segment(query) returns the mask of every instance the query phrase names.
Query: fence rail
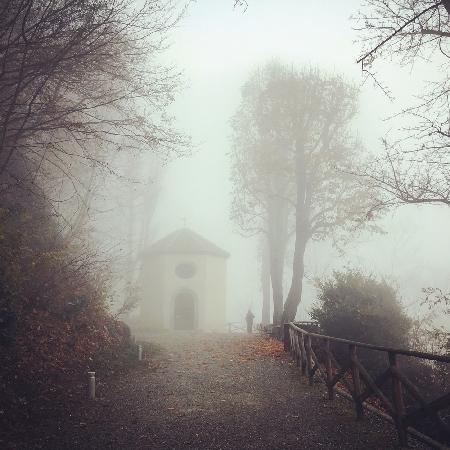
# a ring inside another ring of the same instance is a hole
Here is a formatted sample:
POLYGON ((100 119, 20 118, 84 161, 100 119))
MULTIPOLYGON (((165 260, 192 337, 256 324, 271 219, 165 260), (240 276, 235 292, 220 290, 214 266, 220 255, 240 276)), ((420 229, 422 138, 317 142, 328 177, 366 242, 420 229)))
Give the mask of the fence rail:
POLYGON ((329 400, 333 400, 336 392, 353 402, 357 419, 362 419, 366 408, 396 425, 400 446, 408 446, 408 434, 435 448, 448 450, 450 448, 412 427, 420 420, 431 419, 445 436, 450 437, 450 426, 440 417, 439 412, 450 407, 450 392, 428 402, 413 382, 409 380, 399 363, 398 355, 443 363, 450 363, 450 357, 421 352, 378 346, 324 335, 304 330, 303 324, 284 324, 283 335, 285 351, 290 352, 301 370, 301 375, 309 377, 309 384, 313 384, 315 375, 319 376, 327 388, 329 400), (358 348, 386 354, 387 367, 380 375, 373 377, 358 357, 358 348), (340 344, 347 347, 347 359, 340 363, 333 352, 332 344, 340 344), (405 393, 415 401, 415 406, 406 408, 404 398, 405 393), (378 407, 368 402, 375 399, 378 407), (390 389, 386 389, 386 383, 390 383, 390 389))
POLYGON ((228 322, 227 325, 228 331, 229 333, 234 332, 247 332, 246 325, 241 322, 228 322))

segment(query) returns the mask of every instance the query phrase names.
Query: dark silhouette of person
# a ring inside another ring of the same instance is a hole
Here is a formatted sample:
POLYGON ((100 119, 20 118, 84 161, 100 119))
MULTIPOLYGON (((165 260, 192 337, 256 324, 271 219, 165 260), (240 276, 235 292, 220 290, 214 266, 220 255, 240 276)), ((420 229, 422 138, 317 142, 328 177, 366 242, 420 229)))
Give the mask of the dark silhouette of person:
POLYGON ((245 317, 247 325, 247 331, 248 333, 252 333, 254 316, 250 309, 249 309, 245 317))

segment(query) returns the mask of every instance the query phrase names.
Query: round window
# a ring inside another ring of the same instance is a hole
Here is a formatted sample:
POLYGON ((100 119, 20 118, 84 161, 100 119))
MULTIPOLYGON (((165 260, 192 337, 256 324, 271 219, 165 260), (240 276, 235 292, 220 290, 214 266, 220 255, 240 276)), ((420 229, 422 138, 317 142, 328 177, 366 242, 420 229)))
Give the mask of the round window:
POLYGON ((192 263, 181 263, 175 268, 175 272, 178 277, 188 279, 186 278, 191 278, 195 275, 196 271, 196 266, 192 263))

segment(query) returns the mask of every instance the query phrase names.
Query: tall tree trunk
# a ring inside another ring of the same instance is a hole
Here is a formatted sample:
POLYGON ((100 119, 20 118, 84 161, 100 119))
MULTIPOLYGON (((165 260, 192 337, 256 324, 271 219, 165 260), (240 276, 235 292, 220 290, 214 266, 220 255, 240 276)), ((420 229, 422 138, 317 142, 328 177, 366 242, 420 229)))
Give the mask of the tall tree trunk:
POLYGON ((280 324, 283 310, 283 279, 286 249, 288 238, 288 210, 287 206, 283 200, 279 198, 273 198, 269 210, 269 232, 268 236, 270 259, 270 274, 272 287, 273 307, 273 324, 280 324))
POLYGON ((296 142, 296 181, 297 187, 296 210, 296 235, 292 279, 290 289, 284 307, 281 323, 287 323, 294 320, 301 300, 303 283, 304 269, 304 256, 307 242, 309 238, 309 212, 307 195, 306 190, 306 172, 304 150, 300 140, 296 142))
POLYGON ((278 254, 277 249, 271 249, 270 266, 270 271, 272 287, 273 305, 273 324, 280 324, 283 310, 283 275, 284 257, 278 254))
POLYGON ((261 278, 262 300, 262 324, 266 325, 270 323, 270 264, 268 243, 266 235, 263 235, 262 241, 261 264, 261 278))
POLYGON ((305 253, 307 240, 305 235, 300 235, 297 232, 293 263, 293 274, 290 289, 285 303, 281 321, 281 323, 287 323, 294 320, 297 312, 298 306, 300 303, 302 294, 304 271, 304 255, 305 253))

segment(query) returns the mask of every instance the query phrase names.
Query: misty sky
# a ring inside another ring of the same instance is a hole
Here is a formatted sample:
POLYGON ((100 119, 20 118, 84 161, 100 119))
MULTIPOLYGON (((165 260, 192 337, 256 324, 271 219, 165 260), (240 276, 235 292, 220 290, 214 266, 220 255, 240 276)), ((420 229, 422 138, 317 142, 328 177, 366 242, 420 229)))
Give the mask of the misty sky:
MULTIPOLYGON (((252 69, 272 58, 297 65, 316 65, 322 69, 343 74, 358 85, 363 81, 360 67, 355 63, 360 49, 350 16, 356 14, 360 3, 356 0, 333 2, 311 2, 295 0, 250 0, 246 12, 241 8, 233 9, 233 0, 199 0, 192 4, 187 15, 173 35, 173 45, 168 54, 169 60, 184 72, 186 87, 174 106, 178 126, 193 138, 196 147, 193 156, 171 162, 165 169, 154 225, 156 239, 184 225, 184 217, 187 225, 230 252, 228 283, 228 320, 241 321, 250 304, 259 320, 260 314, 260 300, 256 240, 242 238, 229 218, 231 185, 229 180, 230 120, 240 101, 240 88, 252 69)), ((428 286, 450 287, 448 265, 450 250, 450 211, 444 207, 405 207, 382 220, 386 235, 365 235, 349 248, 341 258, 325 243, 309 245, 306 259, 306 292, 298 317, 305 319, 314 294, 311 279, 345 266, 358 267, 389 278, 399 286, 404 302, 414 314, 422 297, 421 288, 428 286)), ((360 110, 355 126, 365 146, 372 152, 380 152, 379 138, 395 124, 382 120, 412 100, 411 96, 419 91, 423 81, 433 74, 430 63, 417 66, 413 71, 407 68, 400 71, 396 62, 385 61, 379 68, 379 76, 391 89, 396 100, 393 104, 370 82, 361 87, 360 110)))

